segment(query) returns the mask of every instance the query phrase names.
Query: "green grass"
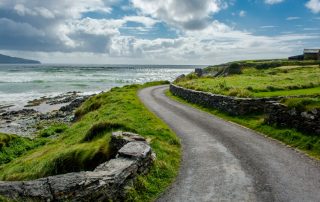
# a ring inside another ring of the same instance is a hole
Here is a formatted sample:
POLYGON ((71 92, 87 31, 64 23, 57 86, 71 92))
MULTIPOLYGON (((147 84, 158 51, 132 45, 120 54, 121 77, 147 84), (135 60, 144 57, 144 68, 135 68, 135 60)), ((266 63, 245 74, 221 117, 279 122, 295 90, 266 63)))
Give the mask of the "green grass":
POLYGON ((27 138, 19 137, 19 136, 0 133, 0 167, 4 164, 8 163, 13 160, 20 156, 21 156, 29 151, 38 147, 42 146, 48 142, 49 141, 43 138, 34 139, 34 140, 27 138))
POLYGON ((300 89, 294 90, 284 90, 280 91, 266 92, 259 92, 254 94, 255 97, 268 97, 285 96, 307 96, 320 95, 320 87, 317 87, 313 88, 300 89))
POLYGON ((281 102, 286 105, 291 109, 294 108, 298 109, 302 111, 307 110, 311 110, 315 108, 320 108, 320 98, 318 97, 316 98, 290 98, 282 99, 281 102))
MULTIPOLYGON (((151 201, 161 194, 165 189, 176 177, 180 163, 181 152, 180 149, 180 141, 172 131, 158 118, 145 107, 138 98, 137 93, 141 88, 162 83, 156 82, 143 85, 132 85, 119 88, 114 88, 107 92, 92 97, 83 104, 77 111, 77 122, 66 128, 65 127, 56 139, 52 139, 45 146, 36 148, 0 167, 0 176, 1 180, 28 180, 55 174, 73 171, 86 170, 92 169, 97 165, 110 158, 112 152, 109 148, 109 141, 112 133, 110 132, 123 129, 135 132, 147 138, 150 142, 152 148, 156 154, 157 158, 149 173, 145 176, 141 176, 130 190, 128 197, 128 201, 151 201)), ((51 134, 51 131, 56 132, 55 126, 42 134, 51 134)))
POLYGON ((169 97, 177 101, 188 105, 217 116, 225 120, 233 122, 251 129, 259 132, 267 136, 278 140, 286 144, 298 149, 311 156, 315 158, 320 159, 320 137, 312 134, 305 134, 289 128, 282 128, 274 126, 270 126, 264 123, 264 115, 258 115, 236 116, 232 116, 228 114, 215 109, 210 108, 206 108, 196 104, 191 104, 181 98, 174 96, 171 92, 167 91, 166 94, 169 97))
POLYGON ((192 76, 187 77, 176 82, 177 85, 191 89, 219 94, 243 97, 268 97, 284 95, 290 96, 306 94, 311 95, 320 94, 320 67, 312 65, 314 66, 302 66, 304 67, 297 66, 293 68, 288 66, 282 66, 275 68, 258 69, 251 67, 243 66, 242 74, 232 75, 225 77, 203 77, 199 78, 192 76))

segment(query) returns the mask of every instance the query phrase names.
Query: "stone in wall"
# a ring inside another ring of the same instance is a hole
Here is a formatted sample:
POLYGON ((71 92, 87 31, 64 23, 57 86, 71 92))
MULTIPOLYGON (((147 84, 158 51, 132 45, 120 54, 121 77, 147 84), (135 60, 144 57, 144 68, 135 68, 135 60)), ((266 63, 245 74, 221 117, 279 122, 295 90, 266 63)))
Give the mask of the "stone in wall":
POLYGON ((123 132, 119 131, 112 134, 111 144, 115 148, 119 148, 116 158, 97 166, 94 171, 71 173, 47 177, 31 181, 17 181, 13 182, 5 181, 0 181, 0 195, 19 201, 124 201, 126 193, 126 188, 139 174, 143 174, 147 172, 155 158, 155 156, 151 148, 144 138, 136 134, 128 132, 123 132))
POLYGON ((300 131, 306 133, 318 135, 320 135, 320 109, 314 109, 310 111, 304 111, 298 110, 294 108, 290 109, 286 106, 280 103, 273 103, 267 112, 268 116, 265 120, 266 124, 272 125, 274 124, 281 127, 286 127, 295 128, 300 131))

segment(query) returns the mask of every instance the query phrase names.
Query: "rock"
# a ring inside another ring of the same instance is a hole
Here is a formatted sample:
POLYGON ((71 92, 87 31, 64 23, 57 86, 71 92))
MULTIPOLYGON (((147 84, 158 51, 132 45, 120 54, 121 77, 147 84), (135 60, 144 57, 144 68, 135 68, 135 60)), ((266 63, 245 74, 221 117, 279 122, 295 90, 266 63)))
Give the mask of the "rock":
POLYGON ((185 74, 181 74, 183 75, 178 76, 175 81, 179 81, 185 78, 186 77, 185 74))
POLYGON ((200 68, 196 68, 195 70, 195 74, 199 77, 203 76, 203 69, 200 68))
POLYGON ((308 119, 314 119, 314 116, 309 114, 308 112, 303 112, 302 111, 301 116, 308 119))
POLYGON ((112 135, 110 145, 115 151, 117 151, 126 144, 133 141, 147 141, 143 137, 139 135, 134 133, 128 132, 116 131, 118 132, 113 132, 112 135))
POLYGON ((143 142, 129 142, 129 143, 122 147, 118 152, 119 157, 123 157, 135 159, 142 159, 151 154, 151 148, 147 143, 143 142))
POLYGON ((288 113, 293 116, 297 114, 296 109, 294 108, 290 110, 289 111, 288 113))

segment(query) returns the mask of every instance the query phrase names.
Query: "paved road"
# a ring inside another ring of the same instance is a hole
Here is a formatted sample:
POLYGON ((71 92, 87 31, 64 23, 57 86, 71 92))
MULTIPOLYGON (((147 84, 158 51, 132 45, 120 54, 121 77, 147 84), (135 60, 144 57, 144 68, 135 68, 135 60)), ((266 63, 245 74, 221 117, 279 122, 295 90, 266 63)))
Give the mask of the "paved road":
POLYGON ((175 182, 157 201, 177 201, 181 202, 188 201, 291 201, 303 202, 320 201, 320 167, 319 163, 273 140, 264 137, 240 126, 224 121, 216 117, 200 111, 172 100, 165 96, 164 92, 169 86, 155 86, 157 87, 146 88, 139 92, 140 97, 147 107, 167 123, 176 133, 182 139, 183 156, 180 173, 175 182))

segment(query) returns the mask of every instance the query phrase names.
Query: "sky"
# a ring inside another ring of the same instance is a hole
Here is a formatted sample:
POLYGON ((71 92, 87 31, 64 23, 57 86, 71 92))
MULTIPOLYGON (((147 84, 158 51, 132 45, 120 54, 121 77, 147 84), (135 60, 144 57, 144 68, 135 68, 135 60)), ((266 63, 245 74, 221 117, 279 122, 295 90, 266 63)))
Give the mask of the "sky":
POLYGON ((45 63, 126 64, 198 64, 205 65, 237 60, 252 59, 284 58, 293 55, 301 54, 304 48, 320 48, 320 0, 0 0, 0 53, 5 54, 39 60, 45 63))

